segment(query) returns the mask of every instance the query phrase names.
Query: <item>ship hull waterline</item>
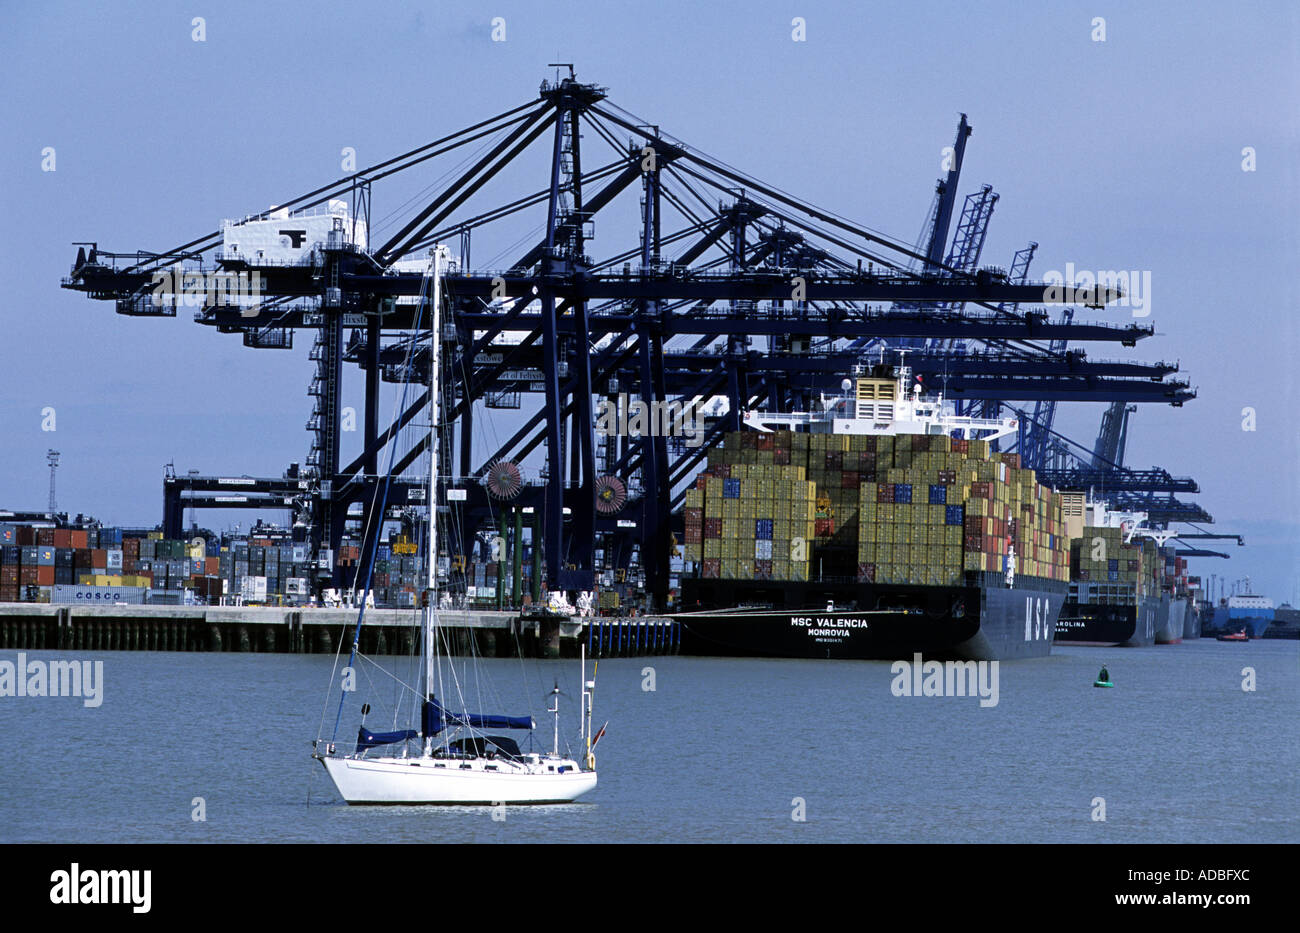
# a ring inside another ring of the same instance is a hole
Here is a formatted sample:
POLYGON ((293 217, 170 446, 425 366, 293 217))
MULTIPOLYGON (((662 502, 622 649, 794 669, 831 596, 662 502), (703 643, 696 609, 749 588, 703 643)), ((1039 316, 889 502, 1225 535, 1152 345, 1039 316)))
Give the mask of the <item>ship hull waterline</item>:
POLYGON ((1182 644, 1187 603, 1182 599, 1171 599, 1165 596, 1162 600, 1155 637, 1155 644, 1182 644))
POLYGON ((594 789, 597 782, 596 772, 577 770, 553 774, 477 770, 461 771, 454 760, 438 768, 431 759, 320 757, 321 761, 339 793, 349 805, 425 805, 472 806, 565 804, 594 789))
POLYGON ((1064 606, 1058 620, 1055 639, 1056 643, 1090 647, 1147 647, 1155 644, 1155 636, 1160 615, 1160 600, 1148 597, 1142 599, 1138 605, 1112 604, 1081 604, 1069 602, 1064 606))
MULTIPOLYGON (((889 608, 890 598, 907 589, 861 585, 843 589, 842 596, 854 593, 875 609, 814 609, 794 608, 701 610, 674 615, 682 630, 681 653, 702 656, 733 656, 849 660, 910 660, 917 652, 926 658, 968 660, 1006 660, 1048 656, 1064 593, 1030 586, 1006 588, 944 587, 927 588, 925 603, 905 608, 889 608)), ((743 581, 724 581, 739 597, 744 595, 743 581)), ((808 590, 826 591, 826 586, 804 585, 808 590)))

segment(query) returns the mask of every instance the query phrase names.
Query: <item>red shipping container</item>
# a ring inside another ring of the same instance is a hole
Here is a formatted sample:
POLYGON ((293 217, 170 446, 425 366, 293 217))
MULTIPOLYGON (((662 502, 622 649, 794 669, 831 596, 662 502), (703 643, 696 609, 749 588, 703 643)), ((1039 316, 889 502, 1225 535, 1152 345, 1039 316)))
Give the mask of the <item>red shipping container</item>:
POLYGON ((124 538, 122 548, 125 556, 130 556, 138 558, 140 549, 140 539, 136 538, 124 538))
POLYGON ((35 568, 36 572, 36 583, 40 586, 53 586, 55 582, 55 567, 52 565, 42 565, 35 568))
POLYGON ((829 471, 836 471, 843 468, 843 451, 830 451, 825 454, 825 469, 829 471))
POLYGON ((703 519, 703 508, 684 508, 684 519, 687 525, 694 524, 699 525, 703 519))
POLYGON ((770 579, 772 574, 772 559, 756 559, 754 562, 754 576, 758 579, 770 579))
POLYGON ((702 530, 700 526, 696 525, 688 525, 685 529, 685 544, 700 544, 702 541, 702 530))
POLYGON ((71 531, 68 529, 54 529, 53 536, 52 545, 57 548, 68 548, 72 547, 71 540, 71 531))
POLYGON ((815 519, 814 526, 815 536, 820 537, 827 537, 834 534, 834 523, 833 519, 825 518, 823 519, 815 519))
POLYGON ((1020 455, 1017 453, 1004 453, 999 454, 1002 462, 1010 468, 1020 469, 1020 455))
POLYGON ((54 537, 55 533, 55 529, 51 528, 41 528, 36 530, 36 544, 39 546, 55 546, 55 542, 54 537))
POLYGON ((704 538, 721 538, 723 522, 721 518, 705 518, 703 525, 703 534, 704 538))
POLYGON ((875 582, 876 574, 876 565, 873 563, 859 563, 858 564, 857 582, 875 582))
POLYGON ((955 453, 969 453, 969 440, 954 438, 951 442, 951 451, 955 453))
POLYGON ((37 544, 36 537, 36 530, 29 526, 19 526, 17 529, 18 546, 34 546, 37 544))
POLYGON ((791 461, 791 452, 788 447, 784 448, 777 447, 773 453, 773 460, 776 465, 789 465, 791 461))
POLYGON ((913 435, 911 441, 911 446, 913 451, 918 452, 928 452, 930 449, 930 437, 927 435, 913 435))
POLYGON ((220 572, 220 559, 216 557, 205 558, 205 571, 208 576, 217 576, 220 572))
POLYGON ((721 560, 718 558, 705 558, 702 563, 702 576, 705 578, 716 579, 720 577, 721 565, 721 560))
POLYGON ((979 498, 992 498, 991 482, 975 482, 971 484, 971 496, 979 498))
POLYGON ((74 567, 87 569, 91 568, 93 551, 88 548, 82 548, 74 551, 74 567))
POLYGON ((967 534, 965 537, 965 550, 968 552, 979 552, 983 550, 983 536, 974 534, 967 534))
POLYGON ((858 489, 860 480, 858 471, 847 471, 841 472, 841 488, 850 489, 858 489))
POLYGON ((771 451, 774 447, 772 434, 768 433, 759 433, 756 438, 755 449, 762 451, 771 451))
POLYGON ((16 586, 19 581, 19 565, 6 565, 0 568, 0 585, 9 585, 16 586))
POLYGON ((107 566, 107 549, 92 549, 91 554, 91 566, 98 568, 107 566))
POLYGON ((33 565, 24 565, 20 567, 20 573, 19 578, 20 584, 27 585, 37 585, 37 567, 33 565))
POLYGON ((73 530, 70 534, 70 547, 76 549, 83 549, 88 548, 88 533, 84 530, 73 530))
POLYGON ((877 503, 892 503, 894 500, 894 488, 893 484, 886 483, 882 483, 877 485, 877 503))

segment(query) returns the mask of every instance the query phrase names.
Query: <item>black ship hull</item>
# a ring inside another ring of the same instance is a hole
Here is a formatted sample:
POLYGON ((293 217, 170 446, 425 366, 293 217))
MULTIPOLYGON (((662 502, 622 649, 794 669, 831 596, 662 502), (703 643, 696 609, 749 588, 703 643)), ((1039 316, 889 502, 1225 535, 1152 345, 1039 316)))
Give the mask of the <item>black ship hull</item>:
POLYGON ((819 659, 911 659, 915 653, 934 659, 1001 660, 1047 656, 1049 652, 1066 590, 1065 583, 1021 577, 1013 588, 978 583, 962 586, 912 586, 857 583, 779 583, 755 581, 690 580, 683 583, 684 605, 718 606, 768 603, 766 608, 724 608, 689 611, 673 616, 682 627, 681 648, 685 654, 721 656, 756 656, 819 659))
POLYGON ((1161 600, 1154 598, 1144 598, 1135 605, 1066 602, 1062 609, 1056 629, 1055 639, 1058 643, 1091 646, 1115 646, 1140 647, 1153 645, 1160 616, 1161 600))

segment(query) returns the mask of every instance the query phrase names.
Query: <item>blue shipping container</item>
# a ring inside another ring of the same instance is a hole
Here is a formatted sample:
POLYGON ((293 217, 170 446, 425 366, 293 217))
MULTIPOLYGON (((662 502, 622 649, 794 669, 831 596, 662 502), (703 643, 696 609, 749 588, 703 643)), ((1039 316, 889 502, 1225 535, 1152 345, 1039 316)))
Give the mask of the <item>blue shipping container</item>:
POLYGON ((910 504, 912 501, 912 486, 909 484, 894 484, 894 503, 910 504))
POLYGON ((964 507, 961 505, 947 505, 945 511, 945 523, 949 525, 962 525, 964 520, 964 507))
POLYGON ((735 499, 740 499, 740 479, 725 478, 724 481, 724 498, 735 499))
POLYGON ((946 499, 947 487, 940 484, 939 485, 931 484, 929 487, 929 504, 946 504, 946 499))
POLYGON ((774 524, 773 520, 769 519, 760 519, 755 521, 755 535, 756 539, 767 540, 771 540, 773 536, 774 524))

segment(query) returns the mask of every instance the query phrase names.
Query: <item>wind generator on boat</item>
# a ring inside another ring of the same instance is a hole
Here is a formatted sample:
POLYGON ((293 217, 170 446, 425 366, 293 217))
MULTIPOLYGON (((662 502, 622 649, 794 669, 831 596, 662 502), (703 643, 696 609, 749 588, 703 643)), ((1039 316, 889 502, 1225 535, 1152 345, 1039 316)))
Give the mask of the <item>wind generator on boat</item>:
MULTIPOLYGON (((429 398, 430 426, 429 524, 426 554, 427 586, 421 600, 422 663, 418 687, 419 728, 374 733, 363 724, 370 706, 364 704, 355 746, 348 750, 335 740, 316 739, 313 757, 320 762, 348 804, 451 804, 474 805, 566 803, 595 788, 597 780, 593 750, 604 730, 591 737, 591 717, 595 680, 585 679, 585 652, 581 662, 580 734, 585 744, 582 764, 560 752, 558 687, 547 710, 555 716, 554 743, 550 753, 523 752, 513 738, 488 732, 536 729, 533 717, 451 712, 434 694, 435 685, 450 681, 463 709, 462 686, 453 668, 445 681, 439 670, 438 546, 437 525, 438 483, 436 430, 439 424, 440 318, 443 263, 449 252, 441 245, 432 250, 424 293, 431 308, 430 341, 432 357, 429 398)), ((349 669, 357 658, 358 638, 354 637, 349 669)), ((358 637, 365 611, 364 601, 357 622, 358 637)), ((339 699, 339 718, 342 712, 345 692, 339 699)))

